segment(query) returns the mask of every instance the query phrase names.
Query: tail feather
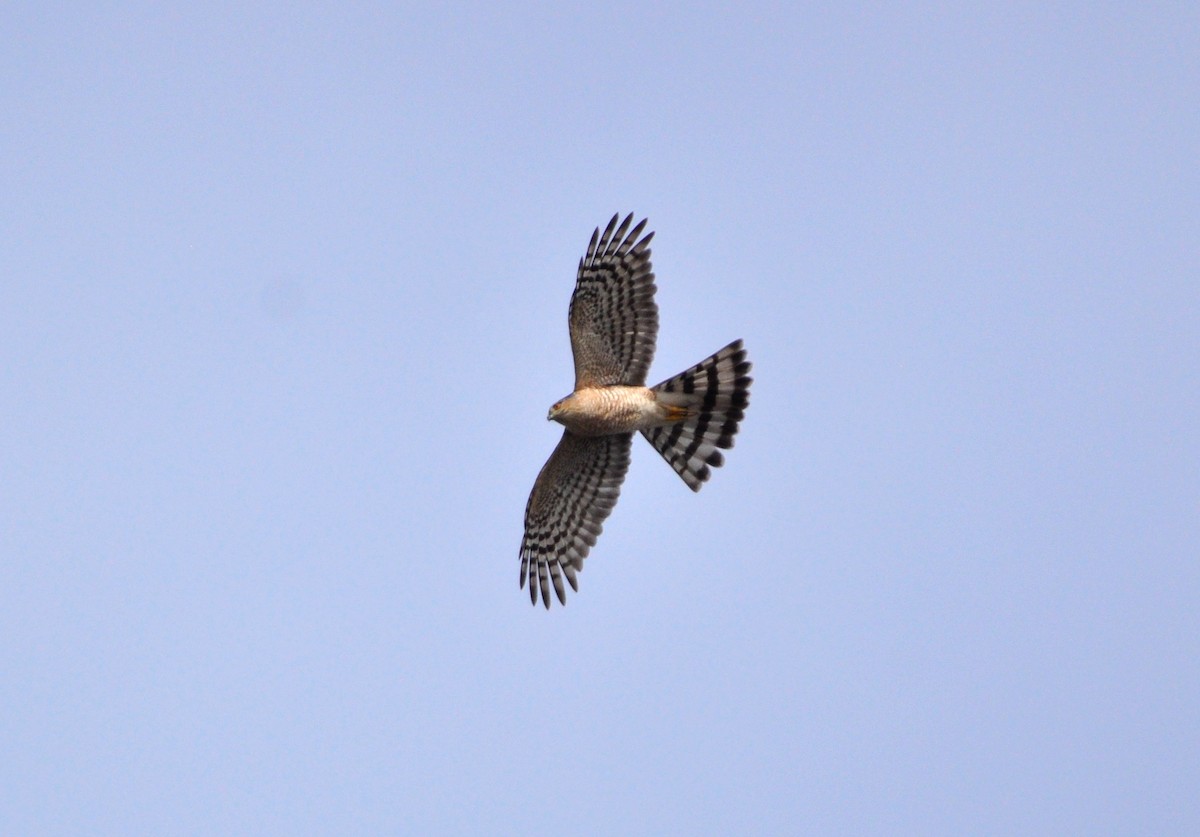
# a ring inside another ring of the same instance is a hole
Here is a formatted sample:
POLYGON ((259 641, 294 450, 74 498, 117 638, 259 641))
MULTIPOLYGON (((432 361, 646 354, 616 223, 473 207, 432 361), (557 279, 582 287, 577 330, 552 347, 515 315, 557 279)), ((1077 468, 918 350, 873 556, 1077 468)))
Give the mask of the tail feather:
POLYGON ((748 404, 751 366, 741 340, 737 340, 693 367, 653 387, 658 399, 673 408, 683 408, 685 417, 672 423, 642 431, 647 440, 653 445, 694 492, 711 476, 710 468, 722 466, 724 457, 720 450, 731 448, 748 404))

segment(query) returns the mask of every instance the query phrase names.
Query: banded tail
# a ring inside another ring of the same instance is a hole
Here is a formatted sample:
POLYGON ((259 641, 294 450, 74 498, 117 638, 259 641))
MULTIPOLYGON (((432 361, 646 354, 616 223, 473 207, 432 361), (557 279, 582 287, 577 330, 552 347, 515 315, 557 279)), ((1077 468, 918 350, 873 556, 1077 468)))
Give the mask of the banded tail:
POLYGON ((739 339, 687 370, 653 387, 658 399, 670 408, 684 408, 686 418, 666 425, 643 430, 643 434, 693 491, 698 491, 711 474, 710 467, 722 466, 724 457, 720 450, 731 448, 749 398, 751 364, 739 339))

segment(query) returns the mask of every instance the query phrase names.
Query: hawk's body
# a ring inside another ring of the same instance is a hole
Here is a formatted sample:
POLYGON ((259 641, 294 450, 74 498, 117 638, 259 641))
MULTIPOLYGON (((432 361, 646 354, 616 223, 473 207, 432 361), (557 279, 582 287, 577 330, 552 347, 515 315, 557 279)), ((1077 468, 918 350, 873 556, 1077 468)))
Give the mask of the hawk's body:
POLYGON ((521 556, 521 586, 528 578, 532 603, 540 596, 549 609, 551 583, 560 602, 566 604, 563 577, 577 590, 576 575, 615 503, 628 465, 632 433, 639 430, 693 490, 698 491, 712 468, 724 463, 720 448, 730 448, 748 402, 749 364, 740 339, 686 371, 649 389, 643 384, 654 353, 658 323, 648 245, 654 233, 638 238, 646 223, 645 219, 630 230, 631 214, 618 227, 615 215, 602 236, 597 228, 580 268, 568 315, 576 375, 575 391, 551 407, 548 417, 565 425, 564 435, 537 478, 527 505, 521 556))
POLYGON ((561 422, 570 431, 578 435, 591 436, 625 433, 651 428, 667 422, 670 409, 667 405, 658 401, 653 390, 643 387, 614 385, 607 387, 587 387, 579 389, 553 406, 547 418, 561 422))

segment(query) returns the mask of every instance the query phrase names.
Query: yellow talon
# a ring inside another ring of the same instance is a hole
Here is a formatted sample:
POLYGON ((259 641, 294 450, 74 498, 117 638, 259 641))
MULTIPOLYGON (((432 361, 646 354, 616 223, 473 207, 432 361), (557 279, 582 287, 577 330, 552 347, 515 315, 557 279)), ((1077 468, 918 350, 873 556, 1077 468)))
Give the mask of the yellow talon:
POLYGON ((685 407, 668 405, 666 409, 667 410, 666 419, 673 422, 684 420, 689 416, 689 410, 685 407))

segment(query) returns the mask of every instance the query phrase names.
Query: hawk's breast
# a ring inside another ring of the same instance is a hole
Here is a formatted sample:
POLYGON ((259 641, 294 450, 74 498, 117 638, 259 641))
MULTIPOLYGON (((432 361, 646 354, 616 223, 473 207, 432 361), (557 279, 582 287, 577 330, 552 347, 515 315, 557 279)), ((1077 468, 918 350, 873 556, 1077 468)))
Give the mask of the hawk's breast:
POLYGON ((574 392, 571 398, 571 409, 564 414, 562 423, 573 432, 580 435, 595 436, 628 433, 655 426, 662 423, 661 409, 653 392, 645 387, 613 385, 603 387, 583 388, 574 392))

